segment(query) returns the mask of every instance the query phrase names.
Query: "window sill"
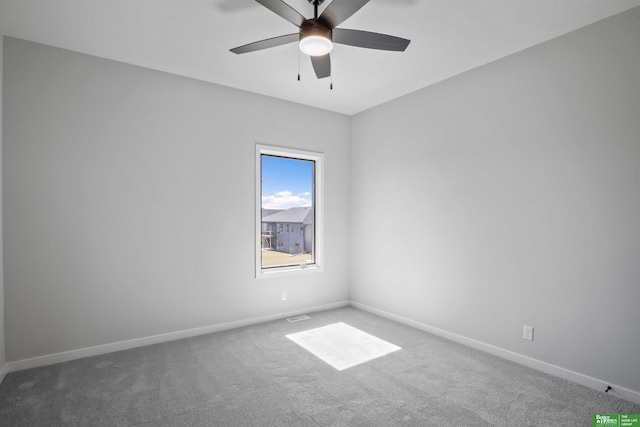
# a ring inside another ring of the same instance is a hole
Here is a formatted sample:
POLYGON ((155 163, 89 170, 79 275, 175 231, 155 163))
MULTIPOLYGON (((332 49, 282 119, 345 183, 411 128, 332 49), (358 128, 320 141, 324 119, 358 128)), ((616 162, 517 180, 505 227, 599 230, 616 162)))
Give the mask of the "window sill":
POLYGON ((305 274, 318 273, 323 272, 323 268, 316 264, 314 265, 303 265, 284 267, 278 267, 266 269, 261 269, 256 272, 256 278, 259 279, 273 277, 280 277, 283 275, 288 275, 305 274))

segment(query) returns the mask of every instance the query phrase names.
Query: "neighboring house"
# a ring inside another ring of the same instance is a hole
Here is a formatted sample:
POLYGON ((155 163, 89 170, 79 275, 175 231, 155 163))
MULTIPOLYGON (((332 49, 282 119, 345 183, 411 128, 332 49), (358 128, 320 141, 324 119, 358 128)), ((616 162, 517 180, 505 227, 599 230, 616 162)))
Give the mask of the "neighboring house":
MULTIPOLYGON (((275 226, 264 222, 262 222, 262 249, 268 249, 275 248, 275 240, 273 240, 275 237, 275 226)), ((276 213, 284 211, 283 209, 269 209, 261 208, 261 218, 263 219, 267 217, 276 213)))
POLYGON ((296 207, 285 210, 279 211, 272 213, 265 209, 262 210, 262 249, 270 249, 291 254, 298 254, 311 252, 313 249, 313 211, 311 207, 296 207))

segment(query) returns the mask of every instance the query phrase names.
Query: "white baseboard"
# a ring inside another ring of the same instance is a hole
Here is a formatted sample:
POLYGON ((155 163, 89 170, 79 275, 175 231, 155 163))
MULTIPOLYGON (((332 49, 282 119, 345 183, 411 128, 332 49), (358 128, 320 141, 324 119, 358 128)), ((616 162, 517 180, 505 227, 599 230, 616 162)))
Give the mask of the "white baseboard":
POLYGON ((599 391, 604 392, 609 385, 613 388, 607 393, 640 405, 640 392, 621 387, 602 380, 551 364, 517 353, 435 327, 354 301, 349 304, 354 307, 415 328, 485 352, 551 375, 571 381, 599 391))
POLYGON ((46 355, 22 360, 7 362, 0 372, 2 374, 59 363, 124 350, 171 341, 243 327, 308 313, 344 307, 349 305, 348 300, 334 303, 286 312, 201 327, 118 342, 46 355))
POLYGON ((0 368, 0 385, 4 379, 4 378, 8 372, 8 367, 6 363, 1 366, 0 368))

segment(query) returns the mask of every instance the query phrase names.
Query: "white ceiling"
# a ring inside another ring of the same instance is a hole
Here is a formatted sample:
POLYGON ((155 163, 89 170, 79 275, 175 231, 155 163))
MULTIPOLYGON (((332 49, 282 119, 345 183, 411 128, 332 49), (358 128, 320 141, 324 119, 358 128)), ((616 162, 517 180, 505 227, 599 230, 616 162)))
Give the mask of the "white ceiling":
MULTIPOLYGON (((332 54, 333 90, 329 89, 329 79, 317 80, 308 58, 301 54, 301 82, 297 81, 298 65, 298 45, 292 44, 241 55, 230 53, 230 48, 263 39, 296 32, 296 27, 252 0, 0 0, 0 27, 3 34, 249 91, 350 115, 553 38, 638 5, 640 0, 372 0, 339 27, 378 32, 411 39, 411 43, 405 52, 387 52, 336 45, 332 54)), ((307 17, 314 13, 307 0, 287 0, 288 4, 307 17)), ((321 10, 332 1, 327 0, 321 10)))

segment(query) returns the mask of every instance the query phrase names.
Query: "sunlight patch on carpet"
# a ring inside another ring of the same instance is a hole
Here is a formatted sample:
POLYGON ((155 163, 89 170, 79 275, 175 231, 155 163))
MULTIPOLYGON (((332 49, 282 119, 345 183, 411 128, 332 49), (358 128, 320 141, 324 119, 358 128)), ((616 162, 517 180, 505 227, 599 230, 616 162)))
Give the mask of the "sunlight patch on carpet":
POLYGON ((341 371, 402 349, 400 347, 368 334, 342 322, 331 325, 287 335, 285 336, 328 364, 341 371))

